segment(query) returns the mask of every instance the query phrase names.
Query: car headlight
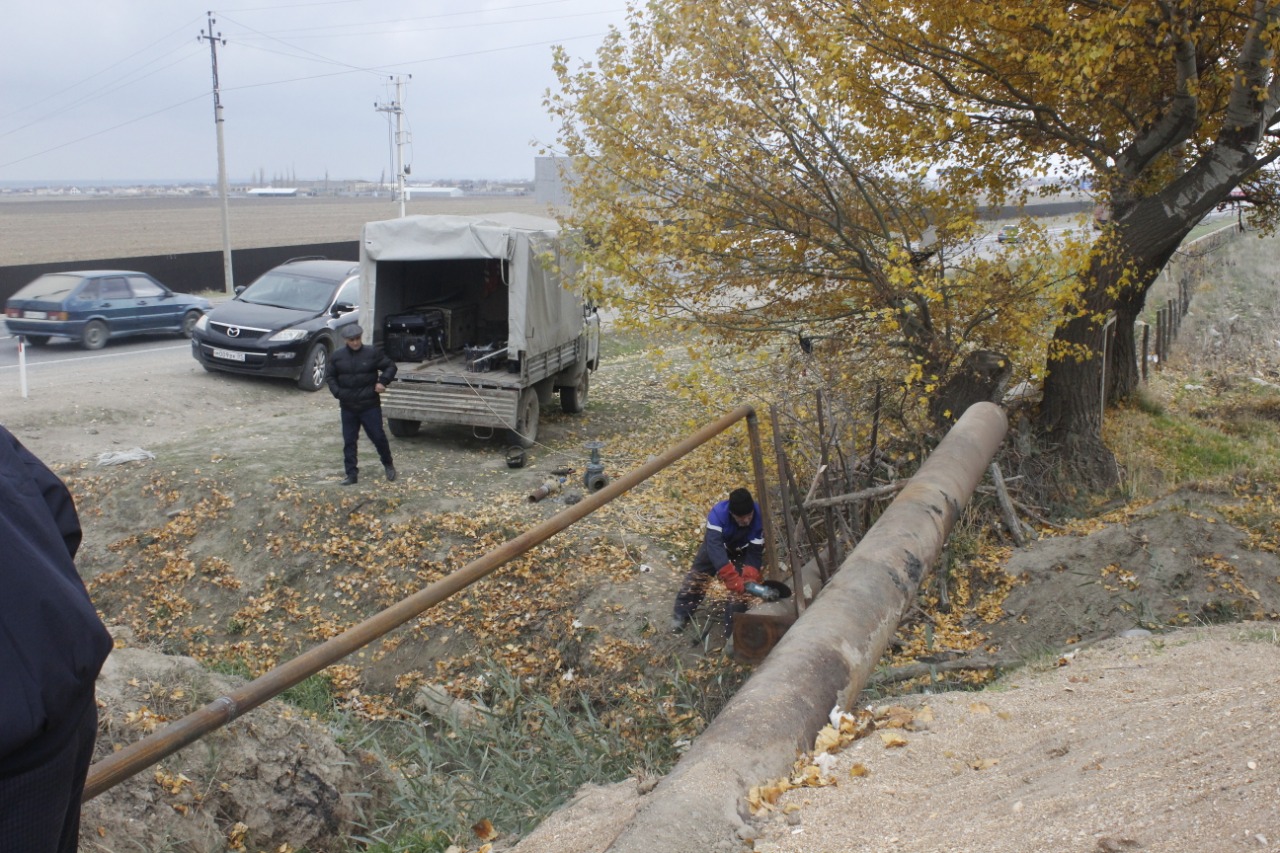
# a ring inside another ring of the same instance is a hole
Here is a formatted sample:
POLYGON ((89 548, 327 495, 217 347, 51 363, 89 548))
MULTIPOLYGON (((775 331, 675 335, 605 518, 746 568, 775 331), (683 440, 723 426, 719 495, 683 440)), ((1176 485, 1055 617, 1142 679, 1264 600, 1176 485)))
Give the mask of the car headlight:
POLYGON ((202 331, 206 331, 208 324, 208 318, 207 314, 202 314, 197 321, 194 327, 195 330, 202 331))
POLYGON ((307 333, 303 330, 290 328, 282 330, 276 333, 269 338, 270 341, 283 342, 300 340, 306 337, 307 333))

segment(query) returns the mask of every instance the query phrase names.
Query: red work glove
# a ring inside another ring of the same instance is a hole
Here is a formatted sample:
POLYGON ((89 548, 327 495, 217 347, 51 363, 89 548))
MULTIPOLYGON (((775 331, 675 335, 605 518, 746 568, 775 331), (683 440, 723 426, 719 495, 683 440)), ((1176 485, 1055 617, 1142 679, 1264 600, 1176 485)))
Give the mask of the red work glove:
POLYGON ((745 565, 742 569, 742 577, 744 582, 760 583, 762 579, 759 569, 753 566, 745 565))
POLYGON ((744 579, 737 569, 731 562, 718 569, 717 575, 724 584, 727 589, 731 592, 740 594, 745 592, 744 579))

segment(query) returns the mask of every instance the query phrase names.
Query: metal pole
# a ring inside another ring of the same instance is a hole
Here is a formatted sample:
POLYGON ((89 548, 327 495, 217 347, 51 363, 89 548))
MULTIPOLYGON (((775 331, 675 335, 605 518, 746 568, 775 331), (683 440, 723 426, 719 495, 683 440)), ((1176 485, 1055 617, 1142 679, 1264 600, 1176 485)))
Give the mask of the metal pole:
POLYGON ((750 424, 756 413, 750 406, 741 406, 701 429, 658 456, 540 524, 405 599, 281 665, 185 717, 99 761, 89 769, 83 799, 88 800, 262 704, 291 687, 418 616, 431 607, 482 578, 510 560, 535 547, 673 463, 744 418, 750 424))
POLYGON ((17 338, 19 369, 21 397, 24 399, 28 399, 28 388, 26 368, 25 343, 25 337, 18 334, 17 338))
POLYGON ((767 484, 758 419, 753 410, 746 418, 755 483, 757 501, 761 507, 764 538, 764 566, 760 567, 766 572, 779 572, 779 567, 777 555, 776 532, 770 507, 769 490, 767 484))
POLYGON ((226 44, 220 33, 214 34, 213 25, 217 22, 212 17, 212 12, 208 12, 208 31, 203 31, 197 40, 209 40, 211 54, 214 109, 218 167, 218 183, 221 206, 224 278, 225 293, 234 294, 234 282, 229 225, 228 192, 228 183, 226 171, 224 137, 223 128, 224 122, 221 102, 216 47, 219 42, 226 44))
POLYGON ((404 218, 406 211, 406 202, 405 179, 403 155, 404 138, 403 129, 403 110, 402 106, 403 82, 402 77, 396 76, 395 142, 397 183, 397 194, 399 202, 399 217, 404 218))
POLYGON ((800 586, 800 564, 795 524, 791 516, 791 510, 785 474, 786 459, 779 428, 779 420, 776 403, 770 406, 774 448, 777 460, 778 481, 780 485, 780 491, 784 524, 788 541, 788 560, 793 590, 793 602, 796 617, 800 615, 803 595, 800 586))

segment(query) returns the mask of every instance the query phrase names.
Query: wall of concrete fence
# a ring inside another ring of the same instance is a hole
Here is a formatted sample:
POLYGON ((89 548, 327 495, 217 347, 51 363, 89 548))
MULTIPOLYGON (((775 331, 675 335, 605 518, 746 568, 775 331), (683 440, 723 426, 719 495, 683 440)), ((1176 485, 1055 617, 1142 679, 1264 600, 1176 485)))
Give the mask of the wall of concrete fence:
MULTIPOLYGON (((222 251, 204 252, 85 260, 66 262, 0 266, 0 305, 28 282, 47 272, 98 269, 123 269, 148 273, 175 291, 186 293, 225 292, 225 282, 222 251)), ((305 256, 323 256, 331 259, 357 261, 359 257, 359 241, 352 241, 232 250, 232 266, 236 285, 248 285, 264 272, 290 259, 305 256)))
POLYGON ((1247 232, 1240 223, 1232 223, 1182 245, 1166 265, 1147 294, 1144 314, 1152 321, 1149 325, 1140 323, 1135 327, 1135 347, 1142 379, 1147 379, 1149 365, 1161 367, 1168 358, 1195 293, 1203 283, 1218 274, 1221 259, 1217 252, 1247 232))

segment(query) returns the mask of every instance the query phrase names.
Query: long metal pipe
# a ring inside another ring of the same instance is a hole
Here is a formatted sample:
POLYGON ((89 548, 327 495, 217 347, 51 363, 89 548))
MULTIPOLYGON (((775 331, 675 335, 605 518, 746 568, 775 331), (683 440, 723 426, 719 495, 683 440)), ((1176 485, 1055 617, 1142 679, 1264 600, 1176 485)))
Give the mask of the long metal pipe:
POLYGON ((1003 411, 992 403, 980 403, 967 410, 791 628, 756 671, 693 744, 671 773, 646 797, 641 809, 606 849, 607 853, 693 853, 721 849, 744 827, 744 797, 750 786, 788 774, 798 753, 810 748, 834 705, 846 710, 854 703, 916 595, 920 583, 938 559, 950 531, 1004 437, 1008 425, 1003 411))
POLYGON ((757 483, 764 483, 755 412, 751 406, 740 406, 598 491, 443 578, 325 642, 284 663, 226 695, 94 764, 89 770, 83 797, 86 801, 224 725, 402 625, 516 557, 535 547, 670 465, 744 418, 752 435, 753 460, 757 483))

